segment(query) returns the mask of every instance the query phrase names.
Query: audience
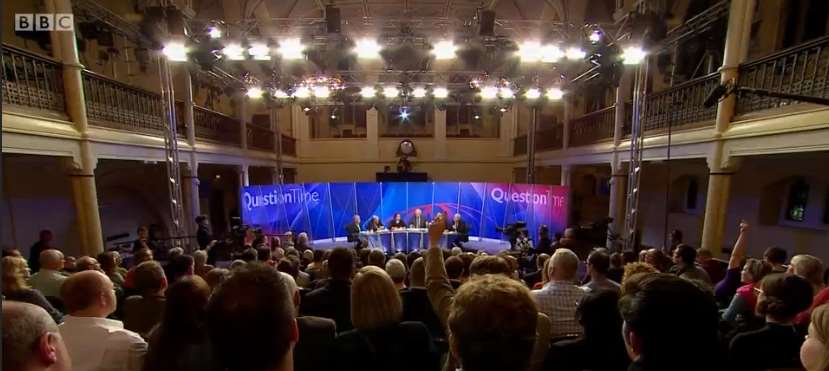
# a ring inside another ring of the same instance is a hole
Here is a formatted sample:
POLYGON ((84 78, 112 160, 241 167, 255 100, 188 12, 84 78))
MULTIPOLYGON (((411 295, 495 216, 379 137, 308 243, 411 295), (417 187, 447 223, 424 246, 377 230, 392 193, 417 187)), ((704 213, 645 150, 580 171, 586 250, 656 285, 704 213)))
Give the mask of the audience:
POLYGON ((94 258, 89 256, 82 256, 76 260, 76 266, 75 271, 78 272, 91 270, 96 271, 103 272, 102 268, 98 261, 94 258))
POLYGON ((181 278, 194 275, 195 269, 194 258, 189 255, 178 255, 170 260, 167 271, 165 271, 170 282, 175 282, 181 278))
POLYGON ((40 269, 40 256, 41 252, 47 250, 56 248, 52 246, 52 242, 54 238, 54 233, 50 230, 41 230, 39 233, 39 239, 36 243, 32 245, 29 251, 30 256, 28 263, 31 268, 31 271, 37 273, 40 269))
POLYGON ((27 279, 29 276, 29 271, 26 260, 21 257, 11 256, 2 257, 2 292, 4 300, 10 300, 23 302, 35 305, 44 309, 52 318, 56 323, 60 323, 63 318, 63 314, 59 311, 37 290, 30 287, 27 283, 27 279))
POLYGON ((60 298, 60 288, 67 277, 59 271, 63 268, 63 253, 58 250, 52 249, 41 251, 39 260, 40 264, 40 270, 33 274, 29 279, 29 283, 33 289, 40 291, 45 297, 60 298))
POLYGON ((582 329, 576 318, 576 309, 585 292, 575 284, 576 277, 579 261, 575 253, 565 248, 560 248, 552 255, 548 268, 548 274, 550 281, 541 289, 532 291, 532 295, 538 305, 539 311, 547 315, 552 323, 552 330, 551 337, 556 338, 568 336, 576 336, 582 334, 582 329))
POLYGON ((110 251, 99 254, 97 259, 100 264, 101 269, 110 279, 117 288, 123 288, 125 279, 120 270, 119 269, 119 259, 120 261, 119 253, 114 251, 110 251))
POLYGON ((194 264, 194 274, 195 274, 203 278, 205 278, 208 272, 209 272, 216 267, 212 265, 207 264, 207 260, 208 256, 207 252, 203 250, 197 250, 192 253, 194 264))
POLYGON ((401 297, 403 305, 403 321, 415 321, 424 323, 429 330, 433 338, 445 338, 445 332, 440 320, 433 309, 429 299, 425 284, 425 278, 424 259, 419 256, 411 265, 409 272, 409 287, 401 292, 401 297))
POLYGON ((134 276, 135 282, 135 288, 139 294, 127 297, 124 302, 123 309, 123 318, 124 328, 138 333, 145 338, 149 338, 149 332, 161 321, 166 303, 165 291, 168 284, 163 268, 156 261, 148 261, 140 264, 136 267, 134 276))
POLYGON ((829 370, 829 305, 822 305, 813 310, 811 314, 811 323, 808 329, 808 334, 800 349, 800 359, 803 366, 807 371, 824 371, 829 370))
POLYGON ((788 273, 796 275, 808 281, 812 286, 815 293, 816 293, 823 289, 825 285, 823 279, 824 267, 823 263, 820 259, 810 255, 801 254, 801 255, 792 256, 791 263, 788 268, 788 273))
MULTIPOLYGON (((732 299, 743 280, 741 268, 746 256, 748 233, 750 226, 747 222, 741 221, 739 227, 739 231, 737 239, 732 249, 727 268, 724 278, 716 284, 714 292, 717 301, 723 305, 727 305, 732 299)), ((769 253, 767 249, 765 261, 772 266, 772 272, 774 269, 772 264, 768 258, 769 253)))
POLYGON ((134 253, 133 258, 133 266, 127 273, 125 278, 124 287, 127 289, 134 289, 134 272, 136 267, 142 263, 146 261, 154 261, 154 256, 152 250, 144 248, 145 249, 141 249, 134 253))
POLYGON ((722 315, 723 320, 730 321, 736 321, 738 317, 749 318, 754 316, 757 299, 757 292, 761 282, 764 277, 771 273, 772 267, 767 261, 750 258, 746 262, 741 273, 741 281, 744 285, 738 288, 731 302, 722 315))
POLYGON ((44 309, 32 304, 8 300, 4 300, 2 304, 2 369, 12 371, 45 371, 49 370, 60 371, 71 371, 71 360, 63 340, 54 321, 44 309))
POLYGON ((445 264, 448 277, 454 289, 458 288, 462 282, 461 278, 463 273, 464 268, 464 264, 463 259, 458 256, 453 255, 446 259, 445 264))
POLYGON ((223 268, 212 268, 205 276, 205 280, 210 287, 211 293, 223 282, 228 278, 230 274, 230 270, 223 268))
POLYGON ((787 271, 787 267, 785 265, 788 255, 787 251, 779 247, 769 247, 763 254, 764 259, 773 266, 773 273, 783 273, 787 271))
POLYGON ((535 263, 535 271, 525 274, 523 278, 528 287, 534 288, 535 284, 541 282, 542 279, 545 263, 550 257, 550 255, 545 253, 541 253, 536 256, 535 263))
POLYGON ((392 280, 395 286, 399 290, 405 290, 406 286, 405 282, 407 273, 406 268, 404 264, 401 260, 395 259, 390 259, 385 266, 385 270, 386 272, 392 280))
POLYGON ((116 310, 116 301, 113 284, 107 276, 100 272, 92 270, 76 273, 64 282, 61 291, 63 301, 68 313, 59 329, 71 358, 73 371, 91 371, 115 369, 129 371, 141 370, 148 345, 139 334, 125 329, 121 321, 106 318, 116 310))
POLYGON ((610 254, 610 268, 608 269, 607 278, 617 283, 621 284, 624 273, 624 269, 625 263, 623 254, 618 252, 610 254))
POLYGON ((620 290, 620 284, 608 279, 607 275, 609 270, 610 262, 610 258, 608 254, 600 249, 591 253, 588 257, 587 261, 588 273, 591 280, 582 287, 585 291, 592 292, 602 290, 608 290, 616 292, 618 294, 620 290))
POLYGON ((696 265, 697 251, 693 247, 683 244, 679 244, 673 252, 673 263, 675 264, 670 270, 671 273, 675 274, 681 278, 692 280, 700 281, 708 286, 712 286, 711 280, 706 271, 696 265))
POLYGON ((307 294, 301 307, 301 314, 334 319, 340 332, 352 329, 351 318, 351 281, 354 270, 354 258, 351 250, 344 248, 334 248, 328 259, 328 269, 330 277, 321 287, 307 294))
MULTIPOLYGON (((319 354, 331 354, 334 350, 334 343, 337 331, 336 324, 332 319, 310 316, 300 316, 296 318, 299 335, 299 339, 295 345, 293 352, 295 371, 326 371, 332 368, 332 357, 322 356, 319 354)), ((286 273, 280 272, 288 287, 291 294, 295 315, 299 311, 301 300, 300 291, 293 277, 286 273)))
POLYGON ((707 273, 712 283, 720 282, 725 276, 725 270, 723 264, 714 259, 712 252, 709 249, 701 248, 697 250, 697 262, 702 269, 707 273))
POLYGON ((378 267, 383 268, 385 265, 385 255, 382 250, 378 249, 371 249, 368 253, 367 261, 365 265, 369 265, 378 267))
POLYGON ((403 308, 398 290, 386 272, 376 266, 370 265, 360 269, 354 278, 351 297, 351 318, 354 329, 340 334, 336 340, 336 357, 338 370, 409 370, 414 371, 439 370, 439 355, 434 347, 429 331, 422 322, 403 322, 403 308))

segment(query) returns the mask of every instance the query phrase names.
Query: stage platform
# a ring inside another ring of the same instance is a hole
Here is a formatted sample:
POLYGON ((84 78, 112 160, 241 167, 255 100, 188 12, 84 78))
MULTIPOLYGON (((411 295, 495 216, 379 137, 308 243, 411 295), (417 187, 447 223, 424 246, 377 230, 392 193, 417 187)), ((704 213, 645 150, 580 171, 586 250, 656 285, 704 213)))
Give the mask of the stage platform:
MULTIPOLYGON (((483 251, 490 255, 494 255, 505 250, 509 250, 510 246, 509 241, 504 241, 492 239, 474 237, 470 237, 468 242, 463 243, 465 249, 470 250, 483 251)), ((338 247, 343 247, 352 248, 354 243, 345 241, 345 238, 339 238, 335 240, 328 239, 312 241, 311 247, 315 250, 323 250, 332 249, 338 247)), ((448 248, 444 244, 443 248, 448 248)))

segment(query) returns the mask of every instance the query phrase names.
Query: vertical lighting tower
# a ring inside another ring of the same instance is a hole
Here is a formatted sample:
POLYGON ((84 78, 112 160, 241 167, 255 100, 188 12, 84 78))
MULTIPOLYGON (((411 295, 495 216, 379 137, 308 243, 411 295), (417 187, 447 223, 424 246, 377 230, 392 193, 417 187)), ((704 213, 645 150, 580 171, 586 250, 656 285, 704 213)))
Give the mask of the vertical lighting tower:
POLYGON ((642 158, 644 147, 644 130, 641 119, 646 109, 645 95, 647 92, 648 58, 644 58, 641 63, 636 67, 635 74, 632 108, 631 135, 629 153, 628 181, 627 186, 625 223, 626 249, 633 250, 637 242, 637 234, 639 214, 640 187, 642 171, 642 158))

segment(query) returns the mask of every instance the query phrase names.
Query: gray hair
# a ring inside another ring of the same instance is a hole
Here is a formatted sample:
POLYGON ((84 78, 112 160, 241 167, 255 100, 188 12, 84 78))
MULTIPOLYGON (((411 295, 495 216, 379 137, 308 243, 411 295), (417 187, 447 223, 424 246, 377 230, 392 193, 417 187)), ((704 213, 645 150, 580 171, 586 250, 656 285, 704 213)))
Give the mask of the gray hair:
POLYGON ((2 326, 2 349, 3 355, 2 366, 4 370, 22 370, 32 357, 39 339, 48 332, 57 332, 58 328, 55 322, 43 308, 32 304, 7 300, 2 303, 2 326))
POLYGON ((406 277, 406 269, 405 265, 402 261, 393 258, 388 261, 385 266, 386 271, 394 283, 400 283, 404 281, 406 277))

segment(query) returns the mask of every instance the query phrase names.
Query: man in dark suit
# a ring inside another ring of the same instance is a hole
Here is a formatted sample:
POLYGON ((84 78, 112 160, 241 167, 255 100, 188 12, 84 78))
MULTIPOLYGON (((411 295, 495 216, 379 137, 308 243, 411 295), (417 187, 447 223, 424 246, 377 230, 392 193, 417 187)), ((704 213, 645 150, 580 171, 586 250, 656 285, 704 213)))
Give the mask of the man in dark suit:
MULTIPOLYGON (((331 357, 319 356, 323 354, 330 354, 333 348, 336 335, 336 323, 332 319, 310 316, 298 316, 296 319, 300 338, 293 349, 294 371, 325 371, 334 367, 330 362, 331 357)), ((296 313, 300 312, 301 294, 294 278, 286 273, 280 272, 292 294, 292 300, 296 313)))
POLYGON ((328 260, 328 266, 330 277, 324 284, 306 295, 300 307, 300 313, 304 316, 318 316, 333 319, 336 323, 337 329, 342 332, 353 328, 351 321, 351 280, 354 268, 354 257, 349 249, 340 247, 332 250, 328 260))
POLYGON ((410 220, 409 225, 410 228, 425 228, 427 227, 426 223, 426 219, 424 218, 422 214, 422 210, 418 208, 419 209, 416 209, 414 213, 414 217, 410 220))
POLYGON ((348 242, 355 242, 359 241, 360 233, 362 231, 360 217, 358 214, 354 214, 351 224, 346 225, 347 239, 348 242))
POLYGON ((462 242, 469 242, 469 230, 467 225, 461 218, 461 214, 457 213, 453 216, 453 221, 447 230, 458 233, 457 234, 452 243, 455 247, 456 246, 463 248, 462 242))

